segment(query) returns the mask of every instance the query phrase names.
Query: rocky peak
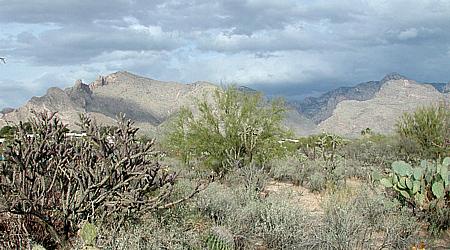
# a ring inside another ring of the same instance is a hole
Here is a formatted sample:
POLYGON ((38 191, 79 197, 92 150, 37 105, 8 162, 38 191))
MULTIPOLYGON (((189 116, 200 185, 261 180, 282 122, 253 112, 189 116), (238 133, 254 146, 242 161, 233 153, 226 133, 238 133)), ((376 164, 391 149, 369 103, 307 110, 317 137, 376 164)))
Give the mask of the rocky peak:
POLYGON ((89 86, 91 90, 93 90, 99 87, 100 87, 116 83, 117 82, 132 82, 132 81, 142 77, 138 76, 126 71, 120 71, 104 76, 99 75, 96 80, 92 82, 89 86))
POLYGON ((394 72, 387 74, 381 81, 383 84, 389 81, 394 80, 408 80, 408 78, 398 73, 394 72))
POLYGON ((96 80, 93 81, 89 86, 91 90, 95 89, 102 86, 107 85, 106 80, 104 76, 99 75, 96 80))
POLYGON ((81 81, 83 80, 76 80, 74 85, 71 89, 72 91, 81 92, 79 91, 84 92, 85 92, 89 94, 91 94, 92 93, 90 88, 89 85, 86 84, 81 81))
POLYGON ((87 104, 91 102, 92 98, 92 91, 89 85, 83 83, 82 80, 77 80, 72 88, 69 88, 65 90, 66 94, 70 97, 71 101, 72 101, 83 108, 86 108, 87 104))

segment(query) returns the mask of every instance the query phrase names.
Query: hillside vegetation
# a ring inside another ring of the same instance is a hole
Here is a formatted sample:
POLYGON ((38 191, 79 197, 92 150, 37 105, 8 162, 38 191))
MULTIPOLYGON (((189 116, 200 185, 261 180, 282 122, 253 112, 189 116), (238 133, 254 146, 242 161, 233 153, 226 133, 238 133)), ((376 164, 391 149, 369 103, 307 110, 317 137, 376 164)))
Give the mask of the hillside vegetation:
POLYGON ((78 130, 84 134, 78 137, 69 136, 67 127, 55 113, 39 112, 26 122, 0 130, 8 137, 4 151, 6 159, 0 163, 0 242, 2 248, 14 249, 43 247, 47 249, 293 249, 446 249, 450 244, 450 175, 450 109, 446 104, 426 106, 395 121, 397 129, 394 135, 381 135, 365 127, 357 138, 348 138, 328 133, 297 138, 281 124, 287 111, 282 101, 276 100, 269 103, 257 93, 244 93, 232 87, 215 92, 211 100, 199 99, 197 103, 178 112, 167 127, 160 142, 139 136, 133 122, 122 115, 117 116, 117 124, 106 128, 86 115, 80 117, 78 130))

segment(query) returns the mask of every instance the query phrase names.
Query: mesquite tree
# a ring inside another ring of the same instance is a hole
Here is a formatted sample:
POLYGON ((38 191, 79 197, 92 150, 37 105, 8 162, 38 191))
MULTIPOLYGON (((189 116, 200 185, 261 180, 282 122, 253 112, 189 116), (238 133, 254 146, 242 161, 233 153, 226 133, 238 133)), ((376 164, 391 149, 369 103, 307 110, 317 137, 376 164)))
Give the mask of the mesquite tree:
POLYGON ((180 113, 167 137, 166 143, 169 149, 181 158, 186 164, 190 164, 192 160, 202 164, 206 167, 211 168, 216 174, 222 174, 232 168, 250 164, 256 164, 263 166, 269 161, 284 154, 287 149, 279 142, 283 139, 289 138, 290 134, 282 124, 285 113, 284 103, 278 99, 267 103, 259 93, 245 93, 232 86, 225 89, 216 91, 212 102, 205 100, 200 101, 197 105, 198 114, 196 115, 190 110, 184 108, 180 113))
POLYGON ((47 237, 56 245, 65 246, 71 235, 77 231, 80 223, 85 220, 101 222, 111 218, 115 219, 115 224, 119 224, 128 218, 136 217, 153 210, 168 208, 191 197, 205 186, 199 183, 189 196, 176 201, 168 200, 175 182, 176 174, 170 173, 158 163, 159 152, 154 149, 154 141, 140 143, 136 138, 137 129, 130 120, 126 120, 124 116, 119 116, 116 129, 110 133, 103 133, 99 126, 87 116, 81 116, 80 127, 86 134, 82 137, 67 137, 66 127, 54 113, 40 113, 30 120, 32 134, 27 133, 23 123, 19 124, 17 133, 5 153, 7 161, 0 168, 0 220, 7 218, 17 218, 21 223, 26 222, 22 227, 27 232, 21 232, 33 238, 33 227, 48 233, 47 237))

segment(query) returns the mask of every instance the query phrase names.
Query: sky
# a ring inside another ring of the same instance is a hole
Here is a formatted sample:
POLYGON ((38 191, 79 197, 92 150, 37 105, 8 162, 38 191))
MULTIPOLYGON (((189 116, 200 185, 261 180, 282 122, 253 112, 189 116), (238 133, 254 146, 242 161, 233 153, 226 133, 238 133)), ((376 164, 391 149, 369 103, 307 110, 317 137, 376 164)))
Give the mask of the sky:
POLYGON ((271 94, 283 95, 289 98, 317 94, 334 87, 381 79, 386 73, 397 72, 418 81, 437 82, 448 82, 450 78, 450 0, 218 0, 95 0, 0 0, 0 57, 7 57, 7 64, 0 64, 0 107, 17 107, 25 103, 30 97, 43 95, 49 87, 56 86, 63 88, 70 86, 78 79, 89 83, 98 76, 124 70, 154 79, 187 83, 205 81, 221 84, 231 83, 253 87, 271 94))

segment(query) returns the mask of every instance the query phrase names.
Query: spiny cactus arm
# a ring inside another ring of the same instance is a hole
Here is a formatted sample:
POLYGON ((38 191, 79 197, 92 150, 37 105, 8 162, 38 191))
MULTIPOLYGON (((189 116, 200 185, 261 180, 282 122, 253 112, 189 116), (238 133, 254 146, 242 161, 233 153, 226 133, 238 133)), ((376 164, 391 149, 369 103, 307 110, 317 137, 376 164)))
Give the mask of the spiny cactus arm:
POLYGON ((8 213, 18 215, 27 215, 31 216, 36 219, 39 224, 48 230, 48 231, 54 240, 55 239, 58 243, 62 244, 65 244, 65 240, 59 236, 57 232, 55 227, 51 224, 44 218, 40 215, 36 213, 32 212, 19 211, 13 210, 0 210, 0 214, 8 213))
POLYGON ((176 201, 162 205, 160 205, 156 208, 159 210, 170 208, 189 199, 193 198, 196 194, 206 189, 211 182, 212 181, 213 181, 212 179, 205 183, 198 183, 193 191, 188 195, 176 201))

